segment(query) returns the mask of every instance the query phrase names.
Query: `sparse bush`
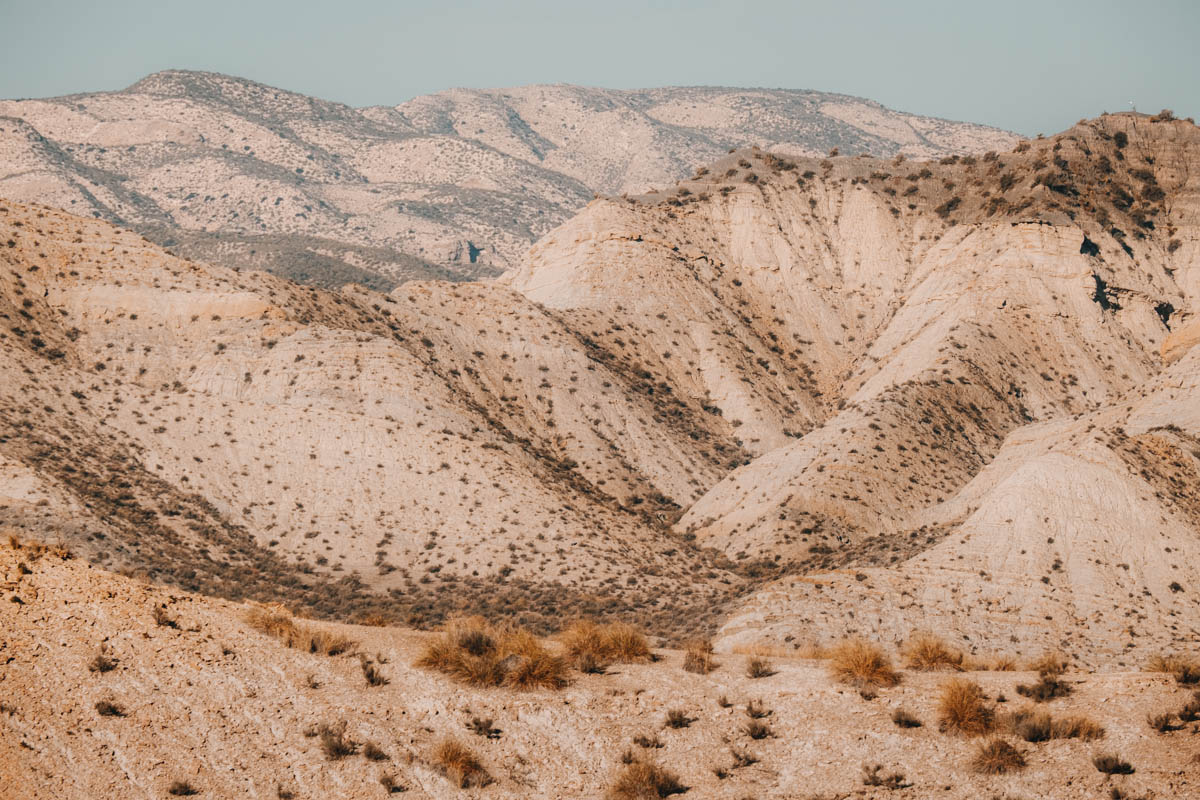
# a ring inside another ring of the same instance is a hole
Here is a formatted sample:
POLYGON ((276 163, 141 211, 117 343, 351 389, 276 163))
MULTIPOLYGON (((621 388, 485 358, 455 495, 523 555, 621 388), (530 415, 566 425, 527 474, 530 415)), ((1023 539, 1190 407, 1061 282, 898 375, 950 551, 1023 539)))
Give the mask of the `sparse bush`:
POLYGON ((199 794, 199 790, 195 789, 191 784, 185 781, 174 781, 168 788, 168 794, 175 796, 193 796, 199 794))
POLYGON ((440 635, 426 646, 415 665, 441 672, 461 682, 476 686, 504 686, 521 689, 544 688, 558 689, 566 685, 568 668, 564 659, 549 652, 538 639, 526 630, 514 627, 493 628, 477 617, 450 622, 440 635))
POLYGON ((1028 666, 1029 669, 1036 672, 1041 676, 1057 676, 1065 673, 1069 665, 1067 658, 1059 653, 1048 651, 1033 661, 1028 666))
POLYGON ((385 773, 380 776, 379 781, 387 793, 402 793, 407 791, 407 787, 397 781, 396 777, 388 773, 385 773))
POLYGON ((99 652, 88 664, 88 668, 90 672, 106 673, 116 668, 118 660, 109 656, 106 651, 106 648, 102 645, 99 652))
POLYGON ((745 725, 743 729, 746 734, 752 739, 759 740, 772 736, 773 732, 769 724, 765 723, 760 719, 750 719, 745 725))
POLYGON ((648 736, 640 734, 633 737, 632 741, 636 745, 645 749, 658 749, 663 747, 663 743, 658 739, 657 735, 653 736, 648 736))
POLYGON ((1101 725, 1085 717, 1079 716, 1071 716, 1060 718, 1054 718, 1048 713, 1029 710, 1022 710, 1013 713, 1007 720, 1007 727, 1016 735, 1025 741, 1032 743, 1047 741, 1053 739, 1073 739, 1091 740, 1103 738, 1105 731, 1101 725))
POLYGON ((355 754, 358 749, 358 743, 351 740, 346 736, 346 724, 344 720, 333 725, 323 724, 319 726, 316 731, 320 741, 321 748, 329 760, 337 760, 355 754))
POLYGON ((900 789, 906 787, 904 773, 896 772, 882 774, 883 768, 881 764, 863 764, 862 769, 862 782, 864 786, 880 787, 892 790, 900 789))
POLYGON ((777 673, 770 661, 764 658, 758 657, 752 657, 747 661, 746 670, 747 677, 754 679, 758 679, 768 677, 777 673))
POLYGON ((173 629, 178 629, 178 622, 168 614, 164 606, 156 605, 153 611, 153 617, 156 624, 161 627, 167 627, 173 629))
POLYGON ((923 723, 912 714, 902 709, 897 709, 892 716, 892 720, 897 727, 906 728, 914 728, 921 727, 923 723))
POLYGON ((695 720, 687 715, 684 711, 677 709, 668 710, 667 718, 665 723, 667 727, 675 729, 686 728, 695 720))
POLYGON ((982 691, 976 683, 965 679, 953 679, 943 684, 938 706, 939 724, 942 730, 947 730, 970 736, 983 735, 990 732, 994 725, 994 711, 985 704, 982 691))
POLYGON ((713 671, 717 665, 713 658, 713 648, 711 642, 706 639, 691 640, 686 647, 683 668, 687 671, 699 674, 707 674, 713 671))
POLYGON ((890 660, 880 647, 863 639, 849 639, 838 644, 829 653, 829 668, 834 678, 841 682, 860 687, 866 686, 891 687, 899 683, 900 676, 893 668, 890 660))
POLYGON ((745 712, 749 718, 756 719, 762 719, 770 716, 773 712, 765 707, 761 700, 752 700, 747 704, 745 712))
POLYGON ((658 765, 642 761, 635 761, 622 767, 607 794, 608 800, 652 800, 686 792, 689 788, 682 784, 675 774, 658 765))
POLYGON ((1069 695, 1072 691, 1070 685, 1053 674, 1043 672, 1037 684, 1017 684, 1016 691, 1021 695, 1029 698, 1037 702, 1044 702, 1069 695))
POLYGON ((126 713, 121 706, 110 700, 100 700, 95 705, 95 709, 101 716, 112 717, 125 717, 126 713))
POLYGON ((940 638, 930 633, 922 633, 914 636, 906 642, 903 652, 905 666, 910 669, 925 671, 943 670, 960 671, 964 670, 964 655, 961 651, 951 648, 940 638))
POLYGON ((433 751, 432 763, 452 784, 462 789, 486 786, 492 782, 492 778, 475 755, 469 748, 452 738, 444 738, 433 751))
POLYGON ((1135 770, 1132 765, 1120 758, 1118 755, 1109 753, 1095 755, 1092 760, 1093 764, 1098 771, 1107 774, 1132 774, 1135 770))
POLYGON ((1152 713, 1147 716, 1147 723, 1151 729, 1159 733, 1165 733, 1174 730, 1173 720, 1175 715, 1171 713, 1152 713))
POLYGON ((1177 714, 1181 722, 1186 723, 1200 720, 1200 692, 1195 692, 1177 714))
POLYGON ((477 735, 490 739, 498 739, 501 734, 500 729, 494 727, 492 718, 482 718, 475 715, 467 725, 468 729, 477 735))
POLYGON ((1027 764, 1021 752, 1008 742, 1002 739, 997 738, 980 745, 972 760, 972 769, 978 772, 988 774, 1005 774, 1022 768, 1027 764))
POLYGON ((385 761, 390 760, 390 756, 377 745, 373 742, 367 742, 363 749, 363 754, 366 759, 373 761, 385 761))
POLYGON ((360 657, 361 668, 368 685, 373 687, 377 687, 389 684, 389 679, 383 676, 375 663, 365 657, 360 657))

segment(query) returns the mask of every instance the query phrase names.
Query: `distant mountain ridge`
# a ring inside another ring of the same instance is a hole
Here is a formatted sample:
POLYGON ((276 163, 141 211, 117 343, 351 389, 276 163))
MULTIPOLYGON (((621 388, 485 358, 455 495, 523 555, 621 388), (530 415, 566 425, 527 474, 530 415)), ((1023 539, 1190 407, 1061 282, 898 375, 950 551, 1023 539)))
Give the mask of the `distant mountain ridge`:
POLYGON ((555 85, 483 90, 454 89, 389 107, 355 108, 221 74, 173 70, 152 74, 122 91, 0 102, 0 197, 44 203, 127 226, 182 255, 238 268, 264 268, 289 278, 330 286, 356 281, 381 290, 413 278, 467 280, 494 276, 517 265, 530 244, 581 208, 595 194, 639 193, 675 182, 734 147, 757 145, 793 155, 819 155, 837 146, 842 153, 925 158, 1011 147, 1019 137, 996 129, 895 112, 861 98, 822 92, 708 87, 614 90, 555 85))

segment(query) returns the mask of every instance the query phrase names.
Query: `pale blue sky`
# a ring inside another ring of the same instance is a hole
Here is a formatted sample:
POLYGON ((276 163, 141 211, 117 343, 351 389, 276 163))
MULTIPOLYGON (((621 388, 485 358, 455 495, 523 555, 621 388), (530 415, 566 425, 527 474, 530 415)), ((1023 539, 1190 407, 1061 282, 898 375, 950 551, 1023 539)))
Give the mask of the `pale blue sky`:
POLYGON ((833 91, 867 97, 901 110, 990 124, 1028 134, 1059 131, 1082 117, 1126 109, 1131 99, 1145 112, 1171 106, 1180 116, 1200 116, 1200 0, 998 0, 931 0, 791 2, 702 0, 472 2, 468 0, 347 0, 328 2, 257 0, 127 0, 0 0, 0 97, 32 97, 121 88, 154 71, 167 68, 210 69, 353 105, 395 104, 417 95, 457 86, 488 87, 557 82, 620 88, 678 85, 758 86, 833 91))

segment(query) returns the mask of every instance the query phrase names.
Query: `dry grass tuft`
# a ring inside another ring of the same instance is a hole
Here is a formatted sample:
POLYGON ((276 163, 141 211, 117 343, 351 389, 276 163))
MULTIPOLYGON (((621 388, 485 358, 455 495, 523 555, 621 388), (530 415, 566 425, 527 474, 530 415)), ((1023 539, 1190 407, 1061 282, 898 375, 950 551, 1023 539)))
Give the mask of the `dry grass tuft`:
POLYGON ((101 716, 114 717, 124 717, 126 714, 122 707, 110 700, 100 700, 95 705, 95 709, 101 716))
POLYGON ((601 625, 591 621, 581 620, 575 622, 559 634, 559 639, 572 665, 584 672, 602 672, 606 665, 614 663, 630 663, 647 662, 655 660, 644 635, 633 626, 618 622, 601 625))
POLYGON ((864 786, 881 787, 891 790, 896 790, 907 787, 904 774, 899 772, 882 773, 883 768, 882 764, 862 764, 862 781, 864 786))
POLYGON ((1070 664, 1067 657, 1058 652, 1048 651, 1028 664, 1028 669, 1036 672, 1041 676, 1059 676, 1065 673, 1070 664))
POLYGON ((860 687, 872 686, 879 687, 891 687, 899 683, 901 677, 894 669, 890 660, 880 647, 863 639, 849 639, 838 644, 829 651, 829 669, 834 678, 841 682, 860 687))
POLYGON ((198 795, 200 792, 189 783, 185 781, 174 781, 168 788, 168 794, 175 796, 191 796, 198 795))
POLYGON ((743 730, 751 739, 760 740, 774 735, 770 725, 760 719, 751 718, 745 725, 743 730))
POLYGON ((118 660, 108 655, 106 646, 101 645, 100 649, 96 656, 89 662, 88 667, 90 672, 106 673, 116 668, 118 660))
POLYGON ((254 629, 279 639, 288 647, 310 653, 334 656, 347 652, 353 648, 354 642, 347 637, 297 622, 285 608, 279 605, 254 606, 246 614, 245 621, 254 629))
POLYGON ((685 653, 683 668, 686 671, 699 674, 707 674, 713 671, 718 666, 713 657, 713 647, 711 641, 704 639, 697 639, 687 643, 685 653))
POLYGON ((1153 730, 1159 733, 1166 733, 1176 729, 1173 723, 1175 716, 1173 713, 1150 713, 1146 718, 1148 726, 1153 730))
POLYGON ((1022 709, 1008 716, 1006 726, 1016 735, 1025 741, 1033 743, 1047 741, 1053 739, 1070 739, 1093 740, 1103 738, 1106 731, 1101 725, 1086 717, 1074 716, 1055 718, 1048 713, 1022 709))
POLYGON ((678 709, 672 709, 668 711, 665 723, 666 727, 677 729, 689 727, 695 719, 688 716, 685 711, 678 709))
POLYGON ((977 683, 964 679, 953 679, 943 684, 938 706, 939 728, 970 736, 984 735, 990 732, 994 726, 995 718, 994 711, 984 703, 984 695, 977 683))
POLYGON ((892 720, 897 727, 906 728, 914 728, 921 727, 923 723, 912 714, 902 709, 897 709, 892 716, 892 720))
POLYGON ((973 770, 986 774, 1005 774, 1025 767, 1026 763, 1022 753, 1008 742, 1002 739, 996 738, 980 746, 976 752, 971 764, 973 770))
POLYGON ((493 627, 479 618, 468 618, 450 622, 438 637, 428 644, 416 662, 416 666, 439 671, 463 683, 474 686, 503 686, 520 689, 546 688, 559 689, 567 684, 568 665, 564 659, 549 652, 539 639, 526 630, 514 627, 493 627))
POLYGON ((920 671, 935 671, 939 670, 960 671, 964 669, 965 656, 962 652, 949 646, 940 638, 930 633, 920 633, 909 639, 905 644, 903 651, 905 667, 920 671))
POLYGON ((1147 663, 1147 670, 1153 672, 1159 672, 1171 674, 1180 685, 1194 685, 1200 683, 1200 662, 1187 657, 1175 655, 1156 655, 1147 663))
POLYGON ((1017 693, 1038 702, 1045 702, 1069 695, 1072 690, 1070 685, 1054 674, 1043 672, 1037 684, 1018 684, 1016 688, 1017 693))
POLYGON ((390 760, 390 756, 377 745, 373 742, 367 742, 363 750, 363 754, 365 758, 371 761, 386 761, 390 760))
POLYGON ((623 766, 606 795, 609 800, 652 800, 686 792, 688 788, 681 783, 675 774, 656 764, 636 760, 623 766))
POLYGON ((486 786, 492 782, 492 778, 473 752, 469 748, 452 738, 445 738, 436 747, 432 756, 433 765, 453 784, 460 789, 486 786))

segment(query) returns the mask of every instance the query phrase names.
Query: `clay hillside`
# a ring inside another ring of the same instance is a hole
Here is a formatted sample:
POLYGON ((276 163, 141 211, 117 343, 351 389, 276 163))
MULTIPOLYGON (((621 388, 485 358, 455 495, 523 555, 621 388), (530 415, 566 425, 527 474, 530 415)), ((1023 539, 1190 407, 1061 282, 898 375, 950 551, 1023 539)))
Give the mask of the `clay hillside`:
POLYGON ((1168 114, 1102 116, 1050 138, 933 162, 863 156, 797 157, 749 147, 725 154, 677 185, 641 195, 601 197, 537 242, 523 262, 493 282, 411 281, 386 294, 356 285, 329 290, 172 256, 131 230, 38 204, 0 202, 0 522, 14 537, 2 558, 0 764, 15 764, 20 798, 205 792, 217 796, 457 796, 464 785, 482 797, 662 797, 689 785, 695 797, 1128 797, 1183 797, 1196 792, 1200 612, 1200 129, 1168 114), (589 618, 612 628, 562 627, 589 618))
POLYGON ((210 72, 168 71, 152 75, 121 91, 38 100, 0 101, 0 197, 40 202, 126 226, 181 255, 227 266, 265 269, 299 281, 335 288, 350 280, 384 290, 411 278, 467 280, 491 276, 517 264, 532 241, 567 219, 598 192, 616 194, 669 185, 733 147, 753 144, 793 154, 822 154, 838 146, 844 153, 930 157, 1013 146, 1018 137, 995 129, 895 112, 867 100, 822 92, 704 88, 616 91, 559 85, 493 90, 455 90, 412 100, 396 107, 353 108, 210 72))

